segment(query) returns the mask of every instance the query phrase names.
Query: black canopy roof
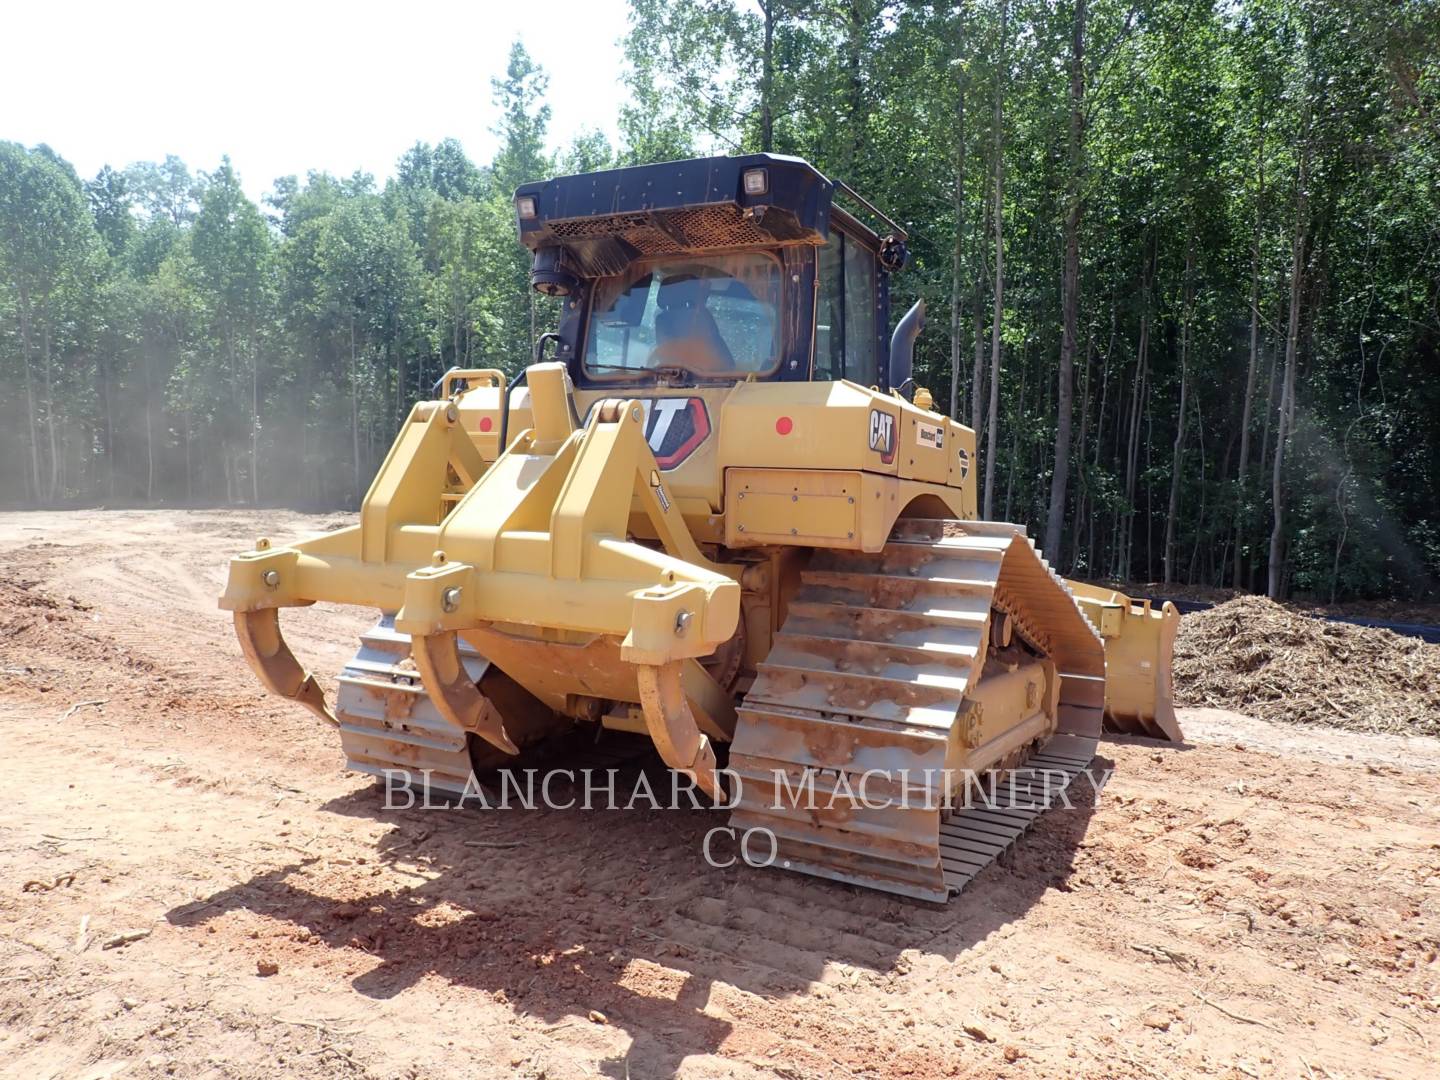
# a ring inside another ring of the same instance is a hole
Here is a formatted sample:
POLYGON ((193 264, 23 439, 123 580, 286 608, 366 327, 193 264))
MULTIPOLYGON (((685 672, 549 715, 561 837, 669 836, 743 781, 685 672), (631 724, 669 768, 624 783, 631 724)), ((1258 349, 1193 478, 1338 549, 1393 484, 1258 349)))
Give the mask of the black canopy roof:
POLYGON ((586 277, 617 273, 636 258, 730 248, 824 243, 828 237, 834 185, 804 160, 780 155, 755 154, 742 156, 693 159, 561 177, 522 185, 516 192, 517 203, 526 196, 534 199, 534 216, 519 218, 519 237, 528 249, 561 248, 573 268, 586 277), (765 193, 750 195, 744 191, 743 174, 761 168, 766 173, 765 193))

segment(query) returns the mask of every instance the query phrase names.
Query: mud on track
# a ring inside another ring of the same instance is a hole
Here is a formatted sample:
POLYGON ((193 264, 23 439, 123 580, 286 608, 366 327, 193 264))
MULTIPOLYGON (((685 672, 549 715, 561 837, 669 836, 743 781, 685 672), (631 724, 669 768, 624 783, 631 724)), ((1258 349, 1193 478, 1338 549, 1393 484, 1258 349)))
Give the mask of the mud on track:
MULTIPOLYGON (((242 664, 225 615, 214 607, 226 557, 263 533, 282 538, 343 520, 277 512, 94 512, 0 514, 0 750, 9 769, 0 819, 0 1074, 19 1077, 882 1076, 1427 1076, 1440 1046, 1440 744, 1273 725, 1216 711, 1181 714, 1193 741, 1176 749, 1128 739, 1103 743, 1098 765, 1115 771, 1101 795, 1047 816, 1006 865, 992 867, 945 909, 776 873, 707 867, 700 841, 719 816, 703 811, 384 811, 381 791, 342 770, 336 740, 301 711, 265 697, 242 664), (102 946, 128 930, 150 933, 115 949, 102 946)), ((295 649, 323 675, 337 671, 373 613, 316 608, 287 614, 295 649)))

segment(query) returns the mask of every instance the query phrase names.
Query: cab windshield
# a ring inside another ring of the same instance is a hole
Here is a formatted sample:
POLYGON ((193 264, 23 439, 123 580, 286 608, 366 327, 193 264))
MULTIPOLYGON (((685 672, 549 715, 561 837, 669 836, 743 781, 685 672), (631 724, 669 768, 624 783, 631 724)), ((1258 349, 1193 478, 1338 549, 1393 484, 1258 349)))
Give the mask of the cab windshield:
POLYGON ((779 364, 781 266, 774 256, 760 251, 735 254, 700 256, 634 264, 625 274, 603 280, 596 286, 585 352, 586 372, 601 378, 622 377, 627 370, 681 369, 699 378, 768 373, 779 364))

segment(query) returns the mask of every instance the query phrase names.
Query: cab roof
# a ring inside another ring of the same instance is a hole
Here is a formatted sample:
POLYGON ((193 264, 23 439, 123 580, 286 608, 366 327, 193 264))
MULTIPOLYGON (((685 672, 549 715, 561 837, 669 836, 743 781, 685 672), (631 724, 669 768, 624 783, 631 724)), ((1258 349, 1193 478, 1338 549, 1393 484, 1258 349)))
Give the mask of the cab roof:
POLYGON ((616 274, 637 258, 727 249, 825 243, 829 236, 835 185, 803 159, 771 154, 699 158, 560 177, 522 185, 515 193, 520 240, 528 249, 562 248, 570 265, 584 277, 616 274), (763 184, 754 176, 747 192, 745 175, 763 172, 763 184))

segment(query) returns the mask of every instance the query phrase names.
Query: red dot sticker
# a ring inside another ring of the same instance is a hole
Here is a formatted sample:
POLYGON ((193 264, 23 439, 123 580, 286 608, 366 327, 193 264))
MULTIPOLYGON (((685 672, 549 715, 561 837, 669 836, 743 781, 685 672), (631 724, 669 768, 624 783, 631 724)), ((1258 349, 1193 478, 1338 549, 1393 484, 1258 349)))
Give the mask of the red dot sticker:
POLYGON ((487 416, 481 418, 479 425, 479 430, 482 432, 489 432, 493 426, 493 422, 491 418, 487 416))
POLYGON ((787 416, 783 416, 776 420, 775 428, 776 432, 782 436, 787 435, 793 430, 793 422, 791 418, 787 416))

